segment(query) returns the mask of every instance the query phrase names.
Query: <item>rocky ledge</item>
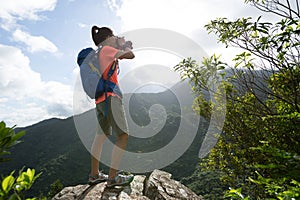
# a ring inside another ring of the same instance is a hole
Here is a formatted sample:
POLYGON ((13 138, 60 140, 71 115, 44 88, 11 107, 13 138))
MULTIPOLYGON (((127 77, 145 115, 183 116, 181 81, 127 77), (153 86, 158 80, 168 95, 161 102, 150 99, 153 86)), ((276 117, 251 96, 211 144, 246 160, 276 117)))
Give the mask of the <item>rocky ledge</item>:
POLYGON ((98 199, 109 200, 179 200, 177 199, 185 200, 200 200, 204 199, 200 196, 197 196, 195 193, 185 186, 175 180, 171 179, 171 174, 163 171, 158 170, 154 170, 148 178, 142 175, 136 175, 134 179, 130 185, 125 187, 106 188, 106 183, 101 183, 93 186, 87 185, 79 185, 72 187, 67 187, 57 194, 52 200, 94 200, 98 199))

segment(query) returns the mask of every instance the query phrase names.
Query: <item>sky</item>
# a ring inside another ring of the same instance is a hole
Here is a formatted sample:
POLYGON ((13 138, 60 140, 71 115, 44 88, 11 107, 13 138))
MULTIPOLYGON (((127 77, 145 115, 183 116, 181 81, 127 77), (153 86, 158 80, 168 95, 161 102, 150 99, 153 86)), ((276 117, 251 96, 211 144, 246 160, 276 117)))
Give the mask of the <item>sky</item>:
MULTIPOLYGON (((139 29, 148 28, 167 29, 183 35, 196 42, 209 55, 213 53, 222 54, 226 59, 230 59, 233 51, 226 49, 221 45, 217 43, 216 36, 208 34, 204 27, 209 21, 219 17, 226 17, 232 20, 242 17, 251 16, 256 19, 262 13, 250 5, 244 4, 244 0, 123 0, 16 0, 0 0, 0 7, 0 106, 0 121, 5 121, 8 126, 15 126, 21 127, 31 125, 43 120, 55 117, 66 118, 74 115, 73 102, 74 89, 79 72, 79 68, 76 63, 77 54, 83 48, 93 45, 89 29, 94 25, 111 27, 116 34, 120 34, 139 29)), ((146 63, 145 59, 151 59, 158 63, 162 63, 168 59, 173 65, 180 60, 161 55, 152 57, 147 55, 147 51, 136 53, 137 61, 146 63)), ((130 81, 134 82, 141 77, 136 76, 130 81)), ((121 70, 120 75, 124 77, 125 72, 121 70)))

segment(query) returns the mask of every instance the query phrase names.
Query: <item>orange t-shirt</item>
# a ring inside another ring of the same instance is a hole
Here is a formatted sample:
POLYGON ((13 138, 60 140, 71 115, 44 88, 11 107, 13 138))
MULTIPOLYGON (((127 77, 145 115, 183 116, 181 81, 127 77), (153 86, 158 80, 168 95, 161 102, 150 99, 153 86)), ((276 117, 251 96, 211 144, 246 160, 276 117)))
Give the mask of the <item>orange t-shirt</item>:
MULTIPOLYGON (((104 46, 100 51, 99 53, 99 57, 100 69, 102 73, 103 71, 103 75, 102 75, 104 79, 107 79, 108 75, 108 72, 115 59, 116 59, 115 56, 119 50, 115 48, 109 46, 104 46)), ((119 85, 118 78, 118 66, 119 68, 118 64, 116 67, 117 67, 110 79, 110 81, 114 82, 115 84, 119 85)), ((102 102, 105 101, 105 94, 103 94, 95 100, 96 105, 97 104, 102 102)), ((112 92, 111 92, 107 92, 107 96, 119 96, 112 92)))

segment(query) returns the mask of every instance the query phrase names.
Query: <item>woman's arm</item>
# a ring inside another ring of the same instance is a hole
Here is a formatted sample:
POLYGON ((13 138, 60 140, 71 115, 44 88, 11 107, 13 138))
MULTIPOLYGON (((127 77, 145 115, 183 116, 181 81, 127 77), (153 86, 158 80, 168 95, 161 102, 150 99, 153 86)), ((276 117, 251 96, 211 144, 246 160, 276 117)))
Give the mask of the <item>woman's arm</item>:
POLYGON ((135 56, 133 52, 132 51, 132 42, 130 41, 125 41, 125 38, 123 37, 117 37, 117 46, 122 50, 119 50, 115 56, 115 58, 120 59, 133 59, 135 56))
POLYGON ((133 59, 135 56, 133 52, 132 52, 130 48, 126 47, 124 51, 122 50, 118 51, 116 55, 115 54, 115 58, 120 59, 133 59))

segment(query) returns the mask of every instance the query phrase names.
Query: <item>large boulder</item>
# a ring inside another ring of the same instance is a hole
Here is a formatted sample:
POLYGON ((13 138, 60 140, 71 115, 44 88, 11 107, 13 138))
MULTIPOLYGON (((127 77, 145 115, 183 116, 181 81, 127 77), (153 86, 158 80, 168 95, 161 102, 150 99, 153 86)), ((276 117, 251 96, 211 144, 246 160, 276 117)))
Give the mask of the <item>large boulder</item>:
POLYGON ((183 199, 190 200, 202 200, 203 198, 197 195, 187 187, 183 185, 179 182, 175 180, 171 179, 171 174, 160 170, 154 170, 148 178, 146 176, 138 175, 135 176, 133 182, 128 186, 124 187, 106 188, 106 182, 98 184, 93 186, 87 185, 79 185, 71 187, 65 187, 62 191, 55 195, 52 200, 94 200, 98 199, 109 200, 174 200, 183 199))
POLYGON ((199 200, 203 198, 198 196, 194 193, 194 192, 179 182, 175 180, 171 179, 171 174, 163 171, 158 170, 154 170, 147 181, 145 190, 145 194, 148 198, 158 200, 175 200, 182 199, 195 200, 199 200))

